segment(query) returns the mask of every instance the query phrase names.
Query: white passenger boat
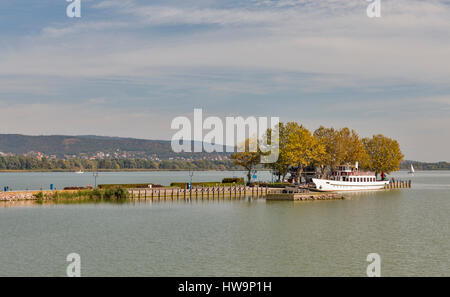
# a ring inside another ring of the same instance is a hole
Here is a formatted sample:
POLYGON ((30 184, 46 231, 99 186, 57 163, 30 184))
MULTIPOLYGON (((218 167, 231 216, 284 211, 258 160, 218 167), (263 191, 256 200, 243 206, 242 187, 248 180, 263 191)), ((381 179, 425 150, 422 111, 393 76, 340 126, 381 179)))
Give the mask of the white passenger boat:
POLYGON ((358 191, 377 190, 382 189, 389 184, 389 181, 381 181, 377 180, 376 175, 372 172, 366 172, 358 170, 358 164, 357 162, 355 166, 346 165, 344 166, 339 166, 329 179, 321 179, 313 178, 313 181, 318 191, 326 192, 331 191, 358 191))

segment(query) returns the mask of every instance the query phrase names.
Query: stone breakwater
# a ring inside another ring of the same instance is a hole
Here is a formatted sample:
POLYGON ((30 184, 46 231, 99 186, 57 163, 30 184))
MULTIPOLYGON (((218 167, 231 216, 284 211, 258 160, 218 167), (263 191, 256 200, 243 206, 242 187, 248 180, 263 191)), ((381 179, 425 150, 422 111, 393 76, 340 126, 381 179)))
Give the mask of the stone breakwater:
POLYGON ((41 191, 21 191, 19 192, 0 192, 0 201, 22 201, 37 200, 37 198, 33 195, 35 195, 41 191))
MULTIPOLYGON (((198 189, 189 190, 177 189, 166 189, 142 190, 129 190, 131 199, 179 199, 195 198, 198 199, 208 198, 210 199, 227 197, 249 197, 266 198, 267 200, 282 201, 303 201, 326 200, 337 200, 346 199, 341 194, 335 193, 308 192, 304 193, 282 193, 282 189, 274 189, 260 188, 254 189, 243 187, 234 187, 226 191, 221 188, 211 188, 206 191, 198 191, 198 189)), ((54 191, 17 191, 15 192, 0 192, 0 201, 30 201, 39 200, 36 195, 41 192, 45 200, 51 199, 56 192, 54 191)), ((58 191, 58 193, 67 192, 76 192, 71 189, 66 191, 58 191)))

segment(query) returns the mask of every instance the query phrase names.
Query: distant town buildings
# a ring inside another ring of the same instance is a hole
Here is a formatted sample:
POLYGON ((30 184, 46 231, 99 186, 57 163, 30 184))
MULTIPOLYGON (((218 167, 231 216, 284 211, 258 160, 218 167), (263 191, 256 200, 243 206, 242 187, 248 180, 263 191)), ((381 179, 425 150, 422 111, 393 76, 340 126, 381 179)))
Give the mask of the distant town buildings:
MULTIPOLYGON (((140 159, 159 162, 165 160, 197 161, 199 160, 214 161, 225 161, 230 159, 227 155, 215 154, 200 154, 197 156, 189 156, 172 154, 169 156, 162 156, 153 153, 124 151, 120 151, 118 148, 112 151, 101 151, 90 153, 69 154, 65 154, 62 156, 58 156, 54 154, 47 154, 43 152, 30 151, 22 156, 26 156, 33 157, 39 160, 46 159, 60 159, 65 160, 72 159, 93 160, 116 159, 140 159)), ((0 152, 0 157, 15 156, 17 154, 10 153, 0 152)))

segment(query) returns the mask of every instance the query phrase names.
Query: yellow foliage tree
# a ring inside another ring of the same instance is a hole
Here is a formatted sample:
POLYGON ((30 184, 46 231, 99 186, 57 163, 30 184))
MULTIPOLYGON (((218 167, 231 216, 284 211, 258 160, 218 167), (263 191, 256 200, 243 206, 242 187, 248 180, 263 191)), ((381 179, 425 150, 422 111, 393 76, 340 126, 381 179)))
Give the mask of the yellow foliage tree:
POLYGON ((401 151, 399 144, 397 141, 379 134, 380 135, 375 135, 371 138, 365 138, 363 141, 365 147, 368 155, 367 168, 373 171, 378 175, 378 173, 389 173, 398 170, 401 162, 404 156, 401 151))
POLYGON ((310 131, 303 126, 293 122, 291 122, 286 125, 287 140, 286 149, 286 156, 288 161, 291 166, 297 167, 299 177, 300 177, 305 167, 320 161, 325 153, 325 147, 317 138, 312 135, 310 131))
POLYGON ((337 166, 342 158, 341 154, 342 150, 339 146, 339 135, 338 131, 333 128, 326 128, 322 126, 314 132, 314 137, 323 145, 325 149, 325 153, 318 164, 324 174, 325 167, 328 166, 332 170, 337 166))
POLYGON ((325 148, 326 152, 320 163, 321 167, 328 166, 332 172, 338 165, 345 164, 353 164, 357 161, 366 166, 368 158, 367 152, 363 143, 359 136, 355 131, 348 128, 337 130, 333 128, 326 128, 322 126, 314 132, 314 135, 325 148))
POLYGON ((355 131, 348 128, 344 128, 339 131, 339 138, 340 144, 343 149, 342 154, 342 159, 340 160, 341 164, 354 164, 358 161, 361 165, 361 167, 367 167, 368 163, 368 155, 365 147, 363 142, 355 131))

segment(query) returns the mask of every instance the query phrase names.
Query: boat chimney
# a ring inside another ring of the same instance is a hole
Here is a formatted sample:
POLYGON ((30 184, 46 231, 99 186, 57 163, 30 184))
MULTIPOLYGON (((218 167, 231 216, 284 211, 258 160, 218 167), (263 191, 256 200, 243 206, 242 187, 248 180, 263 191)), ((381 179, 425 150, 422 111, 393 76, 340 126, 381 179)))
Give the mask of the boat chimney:
POLYGON ((359 162, 357 161, 356 161, 355 166, 356 170, 360 169, 358 168, 359 166, 359 162))

